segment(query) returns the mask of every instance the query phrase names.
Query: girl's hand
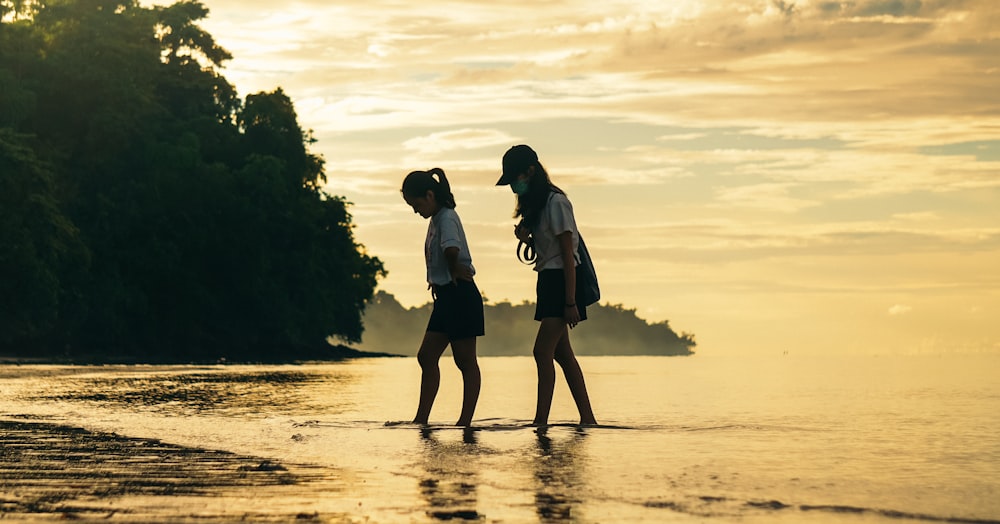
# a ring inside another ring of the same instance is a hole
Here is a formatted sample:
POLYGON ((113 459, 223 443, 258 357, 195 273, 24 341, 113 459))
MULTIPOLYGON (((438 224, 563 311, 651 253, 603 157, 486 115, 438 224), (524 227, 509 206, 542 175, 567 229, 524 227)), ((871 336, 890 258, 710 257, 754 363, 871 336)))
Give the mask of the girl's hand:
POLYGON ((447 261, 450 275, 453 283, 457 283, 457 280, 473 281, 473 272, 471 268, 458 262, 459 250, 457 247, 452 246, 445 249, 444 253, 447 261))
POLYGON ((458 265, 451 270, 452 281, 460 280, 473 281, 473 273, 470 267, 463 265, 458 265))
POLYGON ((564 312, 564 319, 571 329, 576 327, 576 326, 580 321, 580 314, 577 307, 574 303, 573 305, 566 305, 564 312))
POLYGON ((522 242, 529 243, 531 239, 531 232, 529 228, 523 227, 521 223, 520 223, 515 226, 514 233, 516 238, 522 242))

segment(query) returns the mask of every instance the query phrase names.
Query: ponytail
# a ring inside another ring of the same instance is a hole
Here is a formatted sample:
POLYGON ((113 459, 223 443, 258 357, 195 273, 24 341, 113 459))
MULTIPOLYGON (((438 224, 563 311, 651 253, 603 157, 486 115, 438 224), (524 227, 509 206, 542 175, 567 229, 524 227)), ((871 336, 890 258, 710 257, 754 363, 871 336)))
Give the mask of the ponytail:
POLYGON ((435 193, 436 197, 443 206, 451 208, 455 208, 457 204, 456 204, 454 196, 451 190, 450 183, 447 179, 445 172, 440 167, 434 167, 427 172, 431 175, 437 175, 439 181, 440 195, 436 190, 435 193))
POLYGON ((443 207, 454 208, 456 207, 455 199, 444 171, 441 168, 435 167, 427 171, 414 171, 408 174, 404 179, 401 191, 404 195, 413 198, 424 197, 427 191, 432 191, 439 205, 443 207), (437 179, 433 178, 436 174, 437 179))

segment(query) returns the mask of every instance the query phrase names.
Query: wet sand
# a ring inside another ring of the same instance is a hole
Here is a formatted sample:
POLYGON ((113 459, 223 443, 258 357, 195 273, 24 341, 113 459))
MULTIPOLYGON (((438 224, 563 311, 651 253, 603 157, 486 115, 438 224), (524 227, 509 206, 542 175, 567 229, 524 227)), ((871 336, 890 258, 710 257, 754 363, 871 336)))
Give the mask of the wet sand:
POLYGON ((340 481, 336 471, 310 466, 280 464, 264 459, 221 451, 178 446, 156 440, 132 438, 48 423, 0 420, 0 519, 7 521, 63 520, 115 522, 143 522, 320 521, 351 521, 346 515, 322 515, 303 506, 295 507, 293 494, 305 488, 313 497, 319 492, 334 497, 340 481))
POLYGON ((433 427, 391 423, 409 415, 420 380, 413 359, 374 359, 344 363, 289 366, 0 366, 0 522, 343 522, 644 522, 772 524, 882 524, 931 522, 999 524, 997 452, 997 358, 963 360, 858 358, 803 360, 776 358, 673 360, 654 358, 597 358, 586 361, 594 381, 588 387, 608 415, 601 428, 579 428, 572 422, 577 412, 568 390, 556 395, 554 425, 541 431, 510 415, 533 412, 536 386, 531 357, 483 359, 484 375, 490 375, 472 431, 446 424, 461 408, 460 371, 442 365, 443 382, 433 427))

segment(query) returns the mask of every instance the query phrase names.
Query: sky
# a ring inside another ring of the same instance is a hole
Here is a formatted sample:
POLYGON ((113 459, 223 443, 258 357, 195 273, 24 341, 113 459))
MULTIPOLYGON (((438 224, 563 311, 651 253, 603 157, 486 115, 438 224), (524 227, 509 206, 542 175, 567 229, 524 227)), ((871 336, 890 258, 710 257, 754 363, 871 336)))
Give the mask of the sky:
POLYGON ((427 223, 406 206, 398 192, 405 173, 440 166, 449 175, 469 241, 480 288, 490 302, 534 300, 534 273, 515 259, 513 196, 507 187, 496 187, 502 153, 513 144, 531 144, 555 183, 568 193, 598 270, 604 302, 623 305, 651 322, 668 321, 675 331, 695 334, 699 354, 938 354, 1000 352, 1000 5, 993 0, 684 0, 448 1, 204 0, 211 14, 200 24, 235 56, 221 71, 242 95, 281 88, 293 99, 301 125, 314 133, 313 151, 326 159, 329 192, 350 200, 357 240, 384 262, 389 273, 378 285, 408 307, 428 302, 422 252, 427 223))

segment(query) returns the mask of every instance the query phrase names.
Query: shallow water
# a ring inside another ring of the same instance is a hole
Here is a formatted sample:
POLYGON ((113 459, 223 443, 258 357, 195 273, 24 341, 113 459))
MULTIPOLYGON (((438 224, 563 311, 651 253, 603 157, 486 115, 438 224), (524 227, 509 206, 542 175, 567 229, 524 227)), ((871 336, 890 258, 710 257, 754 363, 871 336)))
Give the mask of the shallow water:
MULTIPOLYGON (((1000 522, 1000 358, 995 356, 957 357, 590 357, 581 359, 600 427, 575 427, 576 412, 564 383, 558 384, 549 428, 529 427, 534 408, 534 367, 531 358, 482 358, 483 388, 473 430, 451 427, 460 409, 460 376, 452 364, 442 359, 442 387, 428 429, 407 424, 415 409, 420 374, 415 359, 367 359, 342 363, 293 366, 0 366, 0 435, 44 423, 86 429, 103 449, 140 449, 143 456, 152 456, 143 438, 171 444, 176 461, 208 456, 212 462, 192 462, 186 471, 217 471, 218 485, 174 493, 183 482, 136 492, 127 490, 63 492, 62 498, 33 513, 9 484, 0 483, 7 518, 61 517, 72 502, 77 512, 97 518, 102 508, 111 520, 232 518, 397 522, 473 519, 488 522, 575 521, 778 522, 1000 522), (259 471, 260 475, 234 480, 233 472, 259 471)), ((158 461, 113 454, 107 460, 85 463, 84 468, 114 470, 113 461, 139 463, 150 473, 158 461)), ((103 476, 82 475, 78 483, 101 483, 103 476)), ((62 431, 37 427, 39 434, 62 431)))

